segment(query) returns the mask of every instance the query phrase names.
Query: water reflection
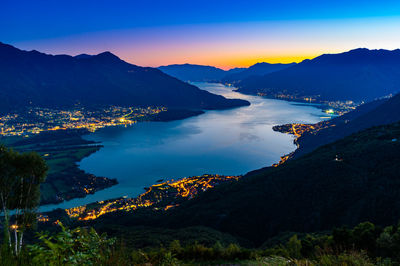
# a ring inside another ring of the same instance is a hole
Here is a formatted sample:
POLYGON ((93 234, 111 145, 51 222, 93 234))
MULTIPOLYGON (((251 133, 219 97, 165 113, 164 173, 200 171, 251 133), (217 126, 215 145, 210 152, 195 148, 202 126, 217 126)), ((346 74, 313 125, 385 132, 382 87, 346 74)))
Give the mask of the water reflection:
MULTIPOLYGON (((292 103, 284 101, 245 95, 232 91, 232 88, 221 84, 195 83, 198 87, 229 98, 238 98, 245 99, 251 102, 250 106, 221 111, 208 111, 202 115, 179 121, 165 122, 149 122, 139 123, 127 128, 121 127, 106 128, 85 137, 88 139, 101 142, 104 146, 101 150, 84 159, 80 164, 81 169, 99 176, 106 176, 112 178, 117 178, 120 184, 111 188, 98 192, 83 199, 78 199, 58 205, 63 208, 76 206, 99 200, 127 195, 135 196, 144 191, 143 187, 151 185, 159 179, 167 179, 211 173, 216 174, 237 175, 276 163, 281 156, 294 150, 293 137, 288 135, 272 131, 273 125, 295 122, 312 123, 323 120, 319 117, 326 115, 314 106, 292 103)), ((46 206, 47 210, 55 206, 46 206)))

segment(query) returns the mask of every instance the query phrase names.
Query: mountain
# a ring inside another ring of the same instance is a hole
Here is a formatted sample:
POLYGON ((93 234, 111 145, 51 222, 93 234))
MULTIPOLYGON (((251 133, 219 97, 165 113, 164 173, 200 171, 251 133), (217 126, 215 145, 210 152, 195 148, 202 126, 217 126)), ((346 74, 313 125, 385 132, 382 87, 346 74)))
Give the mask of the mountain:
POLYGON ((319 122, 316 128, 324 128, 314 132, 307 132, 297 139, 299 147, 295 152, 293 156, 297 157, 306 154, 309 152, 322 145, 327 144, 345 137, 353 133, 375 126, 388 124, 400 121, 400 94, 398 94, 393 97, 388 99, 382 99, 361 105, 355 110, 338 117, 331 120, 319 122))
POLYGON ((220 81, 224 83, 236 83, 236 82, 251 76, 255 76, 264 75, 276 71, 281 70, 290 66, 295 65, 295 63, 289 64, 276 64, 262 63, 258 63, 248 68, 234 68, 226 71, 216 67, 210 66, 187 64, 177 64, 165 66, 160 66, 159 69, 165 73, 172 76, 184 81, 204 81, 202 82, 212 81, 210 82, 220 81))
POLYGON ((361 105, 355 110, 337 118, 323 122, 327 127, 321 130, 303 135, 298 140, 300 147, 296 152, 294 158, 277 167, 268 167, 253 171, 248 173, 236 183, 217 186, 163 214, 146 213, 124 214, 112 214, 99 221, 100 225, 109 223, 118 217, 118 224, 128 227, 132 226, 145 225, 160 228, 185 228, 189 226, 206 226, 234 236, 244 242, 248 241, 256 246, 262 245, 266 240, 286 232, 318 232, 345 225, 352 226, 365 221, 370 221, 382 226, 397 223, 400 218, 400 142, 400 93, 392 97, 377 100, 361 105))
POLYGON ((217 81, 226 75, 226 71, 212 66, 197 65, 189 64, 173 64, 175 65, 161 66, 158 69, 169 75, 177 78, 183 81, 217 81))
POLYGON ((268 167, 248 173, 237 182, 220 185, 201 194, 197 197, 187 201, 165 213, 113 213, 96 222, 107 225, 111 223, 123 225, 124 227, 143 225, 159 228, 184 228, 190 226, 206 226, 232 235, 239 239, 250 241, 257 247, 269 238, 285 232, 313 232, 329 230, 337 226, 353 226, 361 222, 369 221, 379 225, 396 224, 400 218, 400 123, 374 127, 352 135, 333 143, 319 148, 313 152, 276 167, 268 167))
POLYGON ((274 64, 266 63, 262 62, 264 63, 258 63, 249 67, 249 68, 245 69, 242 71, 236 73, 232 73, 225 76, 222 80, 223 83, 233 83, 235 84, 240 81, 253 76, 261 76, 277 71, 287 68, 291 66, 296 65, 296 63, 284 64, 274 64))
POLYGON ((400 91, 400 50, 378 50, 356 49, 350 51, 338 54, 325 54, 310 60, 305 60, 298 64, 282 70, 265 75, 261 77, 250 77, 244 80, 237 85, 240 92, 252 94, 261 92, 272 96, 280 94, 287 94, 294 95, 298 97, 309 97, 311 96, 320 100, 342 100, 369 101, 382 96, 400 91))
POLYGON ((66 107, 79 103, 86 106, 96 105, 147 106, 164 106, 172 108, 189 109, 220 109, 246 105, 250 105, 247 101, 239 100, 231 100, 208 92, 169 76, 157 69, 137 66, 125 62, 109 52, 91 56, 87 55, 82 55, 74 57, 66 55, 49 55, 35 51, 22 51, 12 46, 0 43, 0 96, 2 100, 0 111, 6 112, 18 108, 30 106, 66 107))

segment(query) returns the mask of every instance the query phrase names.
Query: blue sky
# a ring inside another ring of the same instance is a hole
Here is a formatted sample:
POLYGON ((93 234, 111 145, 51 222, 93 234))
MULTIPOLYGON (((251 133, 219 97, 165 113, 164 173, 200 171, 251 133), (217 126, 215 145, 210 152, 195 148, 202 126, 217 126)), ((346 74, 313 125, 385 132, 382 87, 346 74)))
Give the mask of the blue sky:
POLYGON ((34 49, 50 53, 66 53, 70 54, 93 53, 109 50, 131 63, 154 66, 172 63, 196 63, 216 65, 225 68, 248 65, 260 61, 282 62, 297 61, 315 56, 324 52, 337 52, 358 47, 395 49, 400 43, 400 39, 394 35, 400 35, 400 1, 238 1, 135 1, 70 0, 48 1, 18 1, 2 0, 0 12, 0 41, 28 50, 34 49))

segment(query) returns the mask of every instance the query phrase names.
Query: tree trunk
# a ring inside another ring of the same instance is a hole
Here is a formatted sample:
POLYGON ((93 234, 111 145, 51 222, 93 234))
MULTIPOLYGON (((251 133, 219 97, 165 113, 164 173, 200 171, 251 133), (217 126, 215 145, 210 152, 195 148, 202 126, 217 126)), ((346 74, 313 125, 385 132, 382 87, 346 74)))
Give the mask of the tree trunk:
POLYGON ((12 246, 11 241, 11 237, 9 225, 9 221, 8 212, 6 206, 6 202, 4 198, 3 193, 2 193, 0 194, 3 207, 3 209, 5 220, 5 224, 4 224, 6 236, 8 239, 9 244, 8 242, 10 249, 12 246))
POLYGON ((20 234, 19 245, 19 253, 22 249, 23 237, 23 232, 22 230, 20 234))
POLYGON ((15 243, 15 255, 18 255, 18 236, 17 229, 14 229, 15 243))

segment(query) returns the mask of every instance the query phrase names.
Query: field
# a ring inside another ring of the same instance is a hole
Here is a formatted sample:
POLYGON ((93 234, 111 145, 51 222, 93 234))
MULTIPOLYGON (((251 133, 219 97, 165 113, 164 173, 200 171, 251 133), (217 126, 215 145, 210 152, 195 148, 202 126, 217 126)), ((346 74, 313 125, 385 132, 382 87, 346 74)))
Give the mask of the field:
POLYGON ((0 143, 13 148, 20 152, 26 152, 35 151, 44 157, 49 167, 49 171, 46 181, 41 187, 41 204, 55 203, 78 197, 83 197, 86 195, 116 184, 116 180, 103 177, 98 177, 80 170, 77 165, 79 161, 100 149, 101 145, 93 142, 84 140, 81 135, 88 133, 84 130, 67 130, 65 131, 52 131, 46 132, 30 137, 14 137, 0 138, 0 143))

